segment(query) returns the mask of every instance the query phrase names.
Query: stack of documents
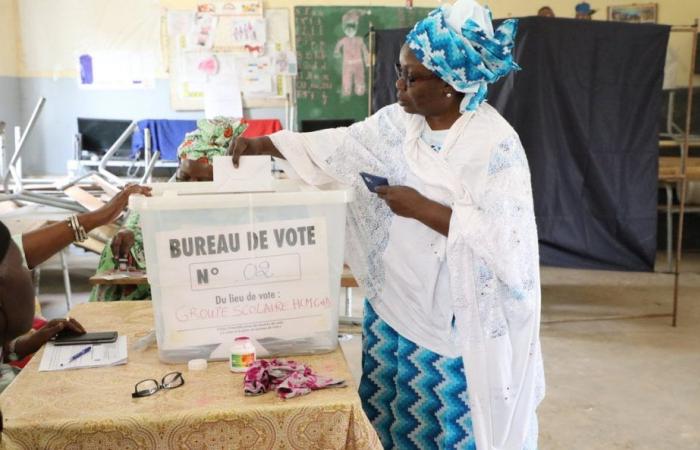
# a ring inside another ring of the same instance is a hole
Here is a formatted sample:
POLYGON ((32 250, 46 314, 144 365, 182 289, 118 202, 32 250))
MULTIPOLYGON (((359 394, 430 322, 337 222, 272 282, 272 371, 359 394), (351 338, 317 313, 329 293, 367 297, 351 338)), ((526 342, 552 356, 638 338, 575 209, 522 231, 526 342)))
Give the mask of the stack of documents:
POLYGON ((110 366, 124 364, 127 362, 127 340, 126 336, 119 336, 114 343, 102 344, 93 344, 67 345, 57 346, 50 342, 46 344, 42 359, 40 363, 39 371, 53 371, 86 368, 110 366), (72 359, 75 355, 80 355, 78 358, 72 359))

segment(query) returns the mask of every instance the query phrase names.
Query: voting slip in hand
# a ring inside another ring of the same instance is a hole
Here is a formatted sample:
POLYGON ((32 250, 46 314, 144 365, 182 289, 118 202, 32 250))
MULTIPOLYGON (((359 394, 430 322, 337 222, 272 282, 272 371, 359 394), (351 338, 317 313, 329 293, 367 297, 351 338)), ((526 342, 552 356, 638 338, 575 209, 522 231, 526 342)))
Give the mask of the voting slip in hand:
POLYGON ((273 190, 272 163, 271 157, 267 155, 261 155, 247 156, 241 156, 238 168, 234 167, 231 160, 231 156, 217 156, 213 158, 213 165, 214 185, 219 192, 260 192, 273 190))

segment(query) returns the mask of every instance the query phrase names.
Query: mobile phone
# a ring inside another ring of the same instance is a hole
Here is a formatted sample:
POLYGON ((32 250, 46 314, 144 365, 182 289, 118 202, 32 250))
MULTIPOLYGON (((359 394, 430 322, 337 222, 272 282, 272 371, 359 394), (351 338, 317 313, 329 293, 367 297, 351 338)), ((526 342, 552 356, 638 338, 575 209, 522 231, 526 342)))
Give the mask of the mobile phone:
POLYGON ((370 174, 365 172, 360 172, 361 177, 369 190, 376 193, 376 188, 380 186, 388 186, 389 184, 387 178, 370 174))
POLYGON ((85 333, 81 335, 69 334, 62 335, 59 333, 54 340, 54 345, 95 344, 112 343, 117 340, 118 334, 116 331, 109 331, 105 332, 97 332, 85 333))

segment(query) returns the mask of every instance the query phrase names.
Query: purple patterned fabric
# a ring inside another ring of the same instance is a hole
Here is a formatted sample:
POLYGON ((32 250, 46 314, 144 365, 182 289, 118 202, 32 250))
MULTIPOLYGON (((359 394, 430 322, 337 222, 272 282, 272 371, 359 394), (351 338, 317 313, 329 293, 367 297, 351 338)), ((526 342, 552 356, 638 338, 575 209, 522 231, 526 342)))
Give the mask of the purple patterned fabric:
POLYGON ((275 389, 280 398, 285 399, 307 394, 313 390, 329 387, 345 387, 345 381, 315 374, 311 368, 303 364, 291 360, 277 359, 266 360, 262 359, 256 361, 246 370, 244 381, 245 395, 259 395, 275 389))

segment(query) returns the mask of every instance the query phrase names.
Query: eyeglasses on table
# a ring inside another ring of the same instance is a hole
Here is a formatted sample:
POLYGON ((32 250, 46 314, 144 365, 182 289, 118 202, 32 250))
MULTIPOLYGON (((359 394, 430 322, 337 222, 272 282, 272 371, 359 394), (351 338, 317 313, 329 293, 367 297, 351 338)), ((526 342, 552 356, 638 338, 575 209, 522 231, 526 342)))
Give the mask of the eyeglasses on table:
POLYGON ((132 398, 138 398, 150 396, 162 389, 174 389, 182 386, 185 382, 181 372, 172 372, 163 376, 160 383, 155 379, 149 379, 143 380, 137 383, 132 394, 132 398))

